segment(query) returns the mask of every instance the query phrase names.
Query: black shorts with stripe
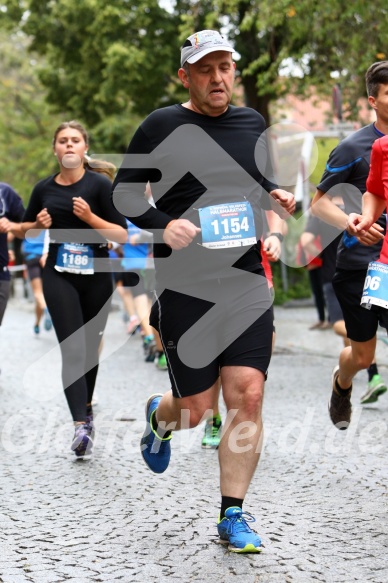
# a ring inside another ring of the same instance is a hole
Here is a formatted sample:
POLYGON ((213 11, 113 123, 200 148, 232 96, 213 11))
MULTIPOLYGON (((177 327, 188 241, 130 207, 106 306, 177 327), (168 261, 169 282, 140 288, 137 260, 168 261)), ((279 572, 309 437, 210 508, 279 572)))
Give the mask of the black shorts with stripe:
POLYGON ((179 291, 166 289, 156 294, 156 298, 151 310, 150 323, 159 332, 167 360, 173 395, 179 398, 200 393, 208 389, 215 383, 223 366, 246 366, 260 370, 266 376, 271 356, 273 321, 272 299, 264 273, 256 274, 241 271, 241 276, 201 283, 197 286, 181 286, 179 291))

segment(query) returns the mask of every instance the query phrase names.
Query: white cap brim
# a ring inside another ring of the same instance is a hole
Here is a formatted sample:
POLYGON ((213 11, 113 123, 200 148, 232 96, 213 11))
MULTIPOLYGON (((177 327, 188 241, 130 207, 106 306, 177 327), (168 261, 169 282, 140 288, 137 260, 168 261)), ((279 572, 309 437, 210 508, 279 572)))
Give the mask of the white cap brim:
POLYGON ((190 57, 184 62, 186 62, 190 64, 193 64, 197 62, 205 56, 213 52, 225 51, 231 53, 235 53, 234 49, 229 46, 231 45, 219 45, 217 46, 198 51, 197 53, 190 57))

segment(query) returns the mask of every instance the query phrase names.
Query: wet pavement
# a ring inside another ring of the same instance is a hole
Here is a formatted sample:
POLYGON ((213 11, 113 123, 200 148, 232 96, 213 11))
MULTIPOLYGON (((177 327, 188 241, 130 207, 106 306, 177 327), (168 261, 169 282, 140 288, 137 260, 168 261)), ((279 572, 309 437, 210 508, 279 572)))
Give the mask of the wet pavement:
MULTIPOLYGON (((386 583, 388 577, 387 545, 388 541, 387 500, 388 392, 377 404, 361 407, 358 402, 367 382, 366 372, 360 372, 354 382, 352 423, 347 431, 338 431, 330 422, 327 411, 331 371, 338 358, 342 341, 330 330, 307 330, 316 319, 313 307, 275 308, 277 339, 266 385, 264 413, 266 439, 264 451, 243 508, 253 514, 265 547, 260 555, 237 555, 229 552, 217 542, 216 520, 219 509, 218 470, 217 452, 201 450, 202 427, 175 434, 172 443, 172 460, 166 473, 156 476, 145 466, 139 452, 139 440, 144 428, 144 405, 149 393, 169 390, 168 374, 144 362, 140 335, 128 339, 120 310, 112 311, 108 322, 96 392, 96 439, 93 457, 88 461, 76 461, 70 449, 72 423, 61 387, 59 355, 54 333, 42 330, 38 339, 33 334, 32 303, 19 296, 10 301, 0 332, 1 359, 0 392, 1 463, 0 484, 0 582, 7 583, 37 582, 220 583, 346 583, 355 582, 386 583)), ((377 359, 382 376, 388 381, 388 348, 382 337, 378 342, 377 359)))

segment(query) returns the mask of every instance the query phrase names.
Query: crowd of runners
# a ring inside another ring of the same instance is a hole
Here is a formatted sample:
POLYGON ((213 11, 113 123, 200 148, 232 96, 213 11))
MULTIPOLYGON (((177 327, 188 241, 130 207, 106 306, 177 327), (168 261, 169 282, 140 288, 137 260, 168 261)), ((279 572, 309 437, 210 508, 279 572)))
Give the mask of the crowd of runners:
MULTIPOLYGON (((53 327, 61 350, 63 389, 74 425, 71 448, 78 459, 91 456, 95 430, 92 405, 102 341, 115 286, 123 301, 128 334, 142 333, 145 359, 168 371, 171 390, 150 395, 145 406, 145 428, 140 445, 141 455, 152 473, 163 474, 169 466, 175 431, 194 427, 207 417, 202 447, 218 449, 220 472, 220 506, 217 525, 220 540, 236 553, 261 552, 261 538, 250 526, 254 516, 242 507, 259 460, 263 439, 262 406, 275 335, 272 282, 269 263, 279 260, 288 222, 295 210, 295 196, 277 185, 271 164, 263 117, 251 108, 231 106, 236 67, 232 58, 233 48, 217 31, 207 30, 190 35, 182 47, 178 79, 187 92, 187 101, 152 112, 136 130, 117 174, 111 165, 88 157, 89 137, 84 127, 76 121, 64 122, 54 132, 52 148, 59 170, 34 186, 26 207, 11 186, 0 182, 0 323, 5 310, 10 288, 8 237, 24 239, 24 258, 36 305, 34 333, 39 335, 42 317, 47 330, 53 327), (221 419, 219 405, 221 394, 226 408, 226 419, 221 419), (237 450, 231 437, 243 426, 237 450)), ((369 104, 376 111, 376 121, 350 135, 332 151, 312 202, 311 215, 320 219, 319 227, 311 221, 306 232, 315 236, 319 228, 324 250, 335 240, 335 262, 324 280, 329 323, 339 330, 345 341, 330 386, 329 416, 338 429, 347 429, 351 421, 351 383, 357 371, 368 369, 368 384, 361 403, 375 402, 387 389, 374 361, 377 325, 388 326, 388 296, 384 268, 388 262, 385 207, 388 194, 387 150, 388 139, 388 61, 374 63, 365 74, 369 104), (365 300, 366 280, 374 282, 365 300)), ((311 244, 311 237, 306 238, 305 249, 311 244)))

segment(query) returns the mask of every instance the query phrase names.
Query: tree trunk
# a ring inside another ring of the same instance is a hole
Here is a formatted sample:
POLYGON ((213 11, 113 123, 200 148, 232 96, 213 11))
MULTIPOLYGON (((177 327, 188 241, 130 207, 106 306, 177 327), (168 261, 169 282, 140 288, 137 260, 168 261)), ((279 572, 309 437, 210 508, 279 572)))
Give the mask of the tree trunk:
POLYGON ((246 106, 256 110, 264 117, 267 128, 270 124, 270 116, 269 109, 270 99, 269 95, 258 95, 256 85, 256 78, 252 76, 247 76, 242 79, 242 84, 244 89, 245 103, 246 106))

